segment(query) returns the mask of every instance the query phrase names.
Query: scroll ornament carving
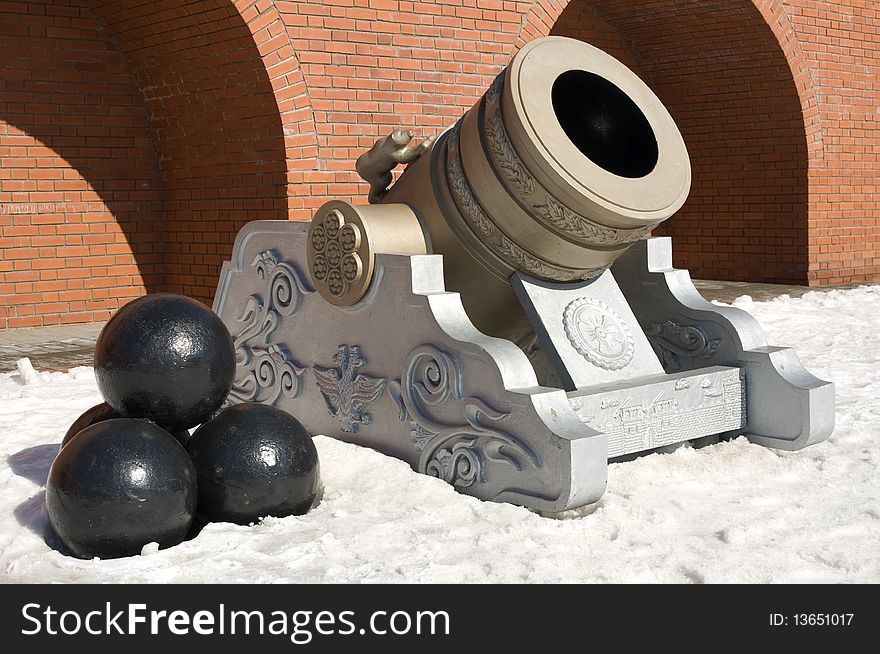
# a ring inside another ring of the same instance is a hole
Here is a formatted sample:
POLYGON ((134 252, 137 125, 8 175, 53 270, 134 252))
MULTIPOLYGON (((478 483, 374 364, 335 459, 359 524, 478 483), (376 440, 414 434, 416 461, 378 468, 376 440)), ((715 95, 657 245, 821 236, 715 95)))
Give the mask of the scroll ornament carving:
POLYGON ((703 325, 685 325, 674 320, 654 321, 645 332, 651 344, 667 371, 678 371, 683 369, 682 359, 707 359, 713 356, 723 342, 723 338, 713 338, 703 325))
POLYGON ((466 395, 460 362, 455 356, 432 345, 421 345, 409 354, 406 371, 402 379, 391 382, 390 391, 398 406, 401 420, 409 422, 412 446, 421 454, 418 465, 418 471, 443 479, 459 488, 488 482, 494 465, 507 464, 520 471, 528 464, 540 469, 542 463, 526 443, 506 429, 512 415, 494 408, 480 398, 466 395), (450 419, 450 415, 458 415, 457 419, 450 419))
POLYGON ((270 338, 281 324, 283 319, 292 315, 300 308, 304 297, 314 292, 307 284, 298 269, 294 265, 280 261, 274 251, 268 250, 258 254, 251 264, 260 278, 266 281, 265 300, 259 295, 253 295, 248 299, 243 312, 237 322, 243 324, 241 330, 233 337, 236 359, 236 376, 225 405, 249 402, 276 404, 281 397, 296 398, 302 390, 302 378, 307 369, 298 365, 292 357, 285 344, 269 344, 270 338))

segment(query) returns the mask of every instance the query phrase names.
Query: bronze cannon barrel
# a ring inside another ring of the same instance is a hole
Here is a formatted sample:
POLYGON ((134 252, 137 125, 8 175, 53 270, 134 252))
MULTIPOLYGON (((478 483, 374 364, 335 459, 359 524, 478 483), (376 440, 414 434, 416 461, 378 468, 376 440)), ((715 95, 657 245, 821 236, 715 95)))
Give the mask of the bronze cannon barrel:
POLYGON ((690 188, 691 173, 687 150, 676 124, 657 96, 631 70, 606 53, 581 41, 560 37, 548 37, 531 42, 520 51, 474 106, 402 175, 381 201, 385 203, 406 203, 417 213, 430 237, 431 251, 444 254, 447 288, 461 293, 463 302, 474 323, 489 334, 511 336, 521 313, 507 281, 516 272, 551 282, 567 283, 594 278, 630 246, 682 206, 690 188))
POLYGON ((601 50, 570 38, 548 37, 527 44, 468 112, 407 168, 390 190, 371 201, 406 204, 416 213, 427 236, 429 251, 443 255, 447 289, 459 292, 471 319, 483 332, 516 340, 523 335, 524 316, 507 280, 517 272, 550 282, 571 283, 598 277, 622 252, 681 207, 688 194, 691 177, 689 158, 682 136, 661 101, 631 70, 601 50))

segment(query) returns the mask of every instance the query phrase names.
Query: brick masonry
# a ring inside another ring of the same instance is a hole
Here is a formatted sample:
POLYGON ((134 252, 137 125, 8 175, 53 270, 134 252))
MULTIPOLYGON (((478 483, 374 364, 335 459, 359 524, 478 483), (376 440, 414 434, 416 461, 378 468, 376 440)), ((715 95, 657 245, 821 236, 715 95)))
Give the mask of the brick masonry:
POLYGON ((0 329, 106 319, 120 303, 161 285, 161 218, 156 149, 148 115, 137 85, 123 58, 104 34, 101 24, 84 0, 66 1, 0 2, 0 329))
POLYGON ((578 37, 612 53, 643 77, 664 101, 683 131, 692 159, 695 180, 688 204, 660 230, 675 237, 678 265, 701 277, 820 285, 880 279, 880 225, 878 219, 880 16, 874 1, 763 0, 505 1, 231 0, 0 0, 0 328, 103 320, 130 297, 159 290, 187 293, 208 303, 239 226, 254 219, 305 219, 330 196, 364 201, 365 187, 352 172, 352 161, 377 138, 402 125, 422 136, 444 129, 478 98, 493 77, 525 42, 550 33, 578 37))

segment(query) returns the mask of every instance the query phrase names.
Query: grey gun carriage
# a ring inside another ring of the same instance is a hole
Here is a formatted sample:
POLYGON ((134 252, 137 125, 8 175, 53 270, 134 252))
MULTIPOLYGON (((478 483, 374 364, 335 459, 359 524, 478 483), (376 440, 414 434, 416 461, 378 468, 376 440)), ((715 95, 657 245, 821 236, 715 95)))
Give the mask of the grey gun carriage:
POLYGON ((264 402, 287 410, 312 431, 385 452, 476 497, 555 513, 597 501, 605 491, 608 460, 686 441, 741 434, 763 446, 793 451, 826 439, 834 425, 834 387, 806 372, 792 349, 769 346, 759 324, 746 312, 705 302, 684 270, 672 269, 671 239, 644 237, 683 205, 690 187, 691 166, 682 136, 662 103, 634 73, 602 51, 573 39, 550 37, 528 43, 460 121, 436 138, 417 143, 402 129, 379 141, 357 160, 356 170, 370 185, 369 204, 332 200, 318 210, 310 224, 285 221, 254 221, 242 229, 221 275, 214 306, 234 336, 238 369, 229 402, 264 402), (392 186, 392 169, 401 162, 409 165, 392 186))

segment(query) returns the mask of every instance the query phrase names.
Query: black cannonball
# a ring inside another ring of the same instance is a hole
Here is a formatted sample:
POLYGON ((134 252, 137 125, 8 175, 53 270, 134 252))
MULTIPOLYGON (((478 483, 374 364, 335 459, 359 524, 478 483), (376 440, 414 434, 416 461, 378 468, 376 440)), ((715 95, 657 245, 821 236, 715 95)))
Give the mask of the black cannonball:
MULTIPOLYGON (((60 447, 64 447, 69 441, 81 431, 87 427, 109 419, 123 418, 122 415, 105 402, 94 406, 89 409, 76 419, 67 431, 63 439, 60 447)), ((189 431, 184 429, 171 434, 185 447, 190 436, 189 431)))
POLYGON ((51 525, 62 542, 77 556, 84 558, 114 558, 139 554, 146 543, 157 542, 161 548, 179 544, 186 536, 194 519, 198 496, 195 471, 186 451, 170 434, 149 421, 136 419, 109 419, 85 428, 61 450, 52 465, 46 487, 46 504, 51 525))
POLYGON ((62 448, 75 436, 81 431, 87 427, 100 422, 110 419, 114 419, 122 417, 118 412, 105 402, 94 406, 87 410, 74 421, 68 429, 61 443, 62 448))
POLYGON ((310 435, 299 421, 280 409, 260 404, 240 404, 225 409, 212 419, 197 429, 189 441, 188 448, 196 469, 199 489, 198 512, 200 518, 209 521, 249 524, 267 516, 281 517, 306 513, 312 506, 318 489, 319 475, 318 455, 310 435))
POLYGON ((192 427, 208 419, 222 404, 232 386, 236 363, 232 338, 220 318, 208 308, 193 299, 173 294, 152 294, 137 299, 122 307, 104 327, 96 343, 95 358, 95 372, 99 388, 106 402, 122 415, 133 418, 146 418, 173 432, 192 427))

